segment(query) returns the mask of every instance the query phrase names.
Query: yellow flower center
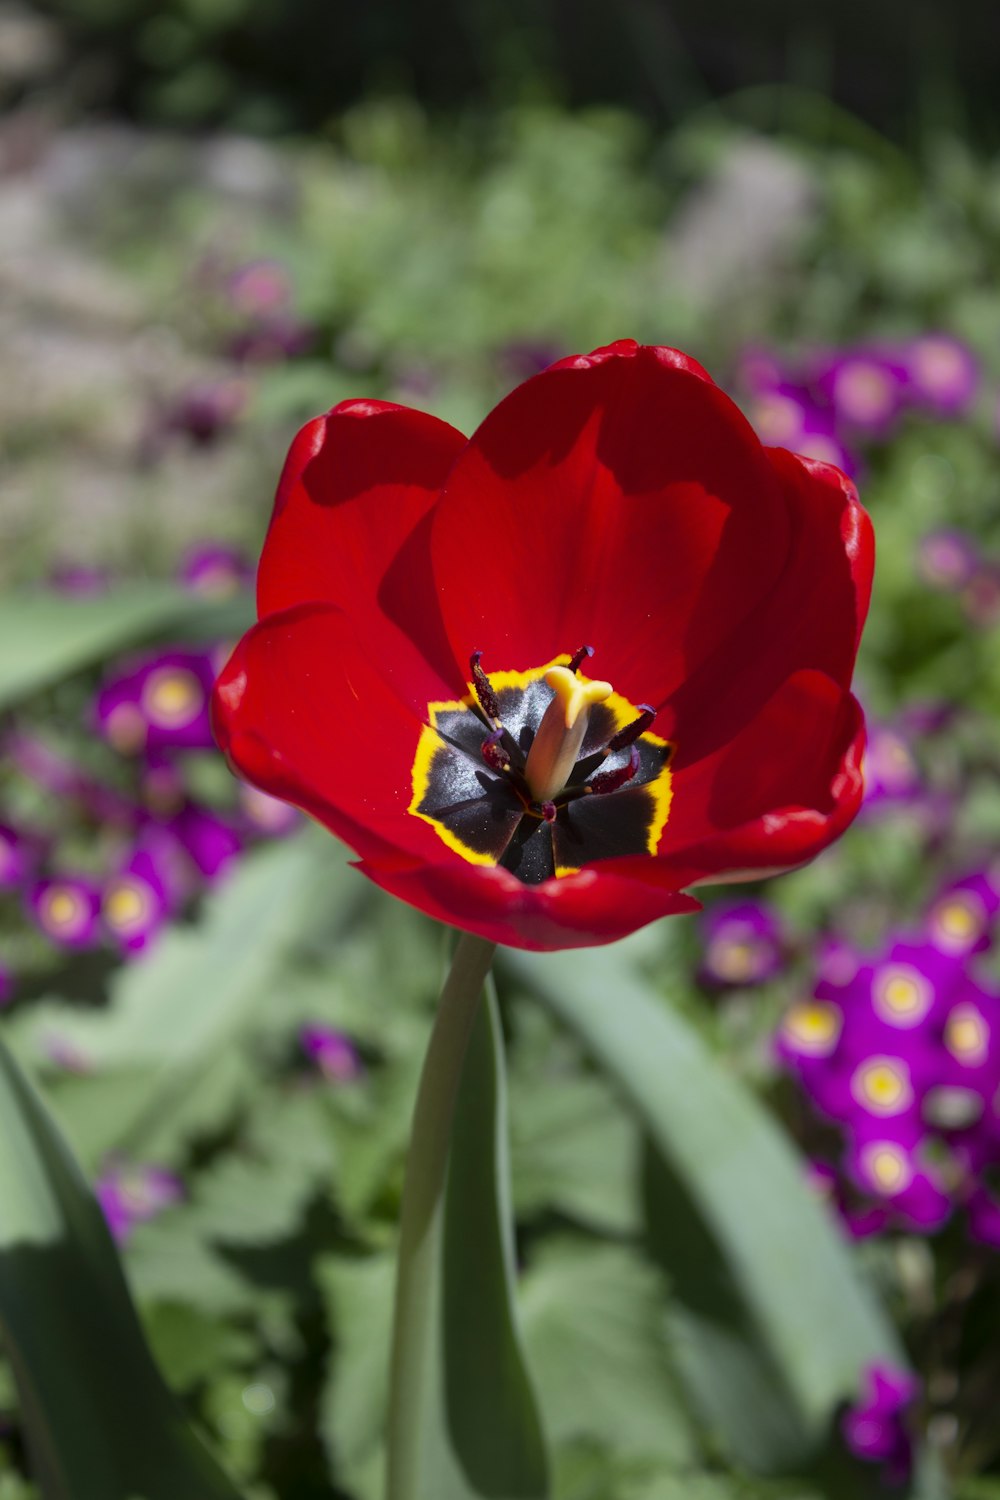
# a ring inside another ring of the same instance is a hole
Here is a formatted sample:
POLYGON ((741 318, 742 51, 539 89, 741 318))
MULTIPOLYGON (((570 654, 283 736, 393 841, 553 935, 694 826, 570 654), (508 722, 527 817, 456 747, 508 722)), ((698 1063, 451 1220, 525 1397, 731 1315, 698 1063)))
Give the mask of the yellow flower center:
POLYGON ((958 1061, 969 1066, 977 1066, 985 1062, 988 1052, 990 1029, 986 1019, 972 1003, 961 1003, 952 1010, 945 1025, 944 1041, 947 1048, 958 1061))
POLYGON ((867 1058, 855 1071, 851 1081, 851 1090, 857 1102, 875 1114, 889 1116, 903 1112, 913 1102, 913 1092, 908 1069, 904 1063, 888 1057, 867 1058))
POLYGON ((127 933, 141 927, 149 917, 151 904, 150 894, 145 884, 122 877, 111 886, 105 895, 103 906, 105 919, 112 928, 127 933))
POLYGON ((787 1038, 801 1051, 810 1055, 825 1056, 832 1052, 838 1040, 842 1026, 842 1013, 836 1005, 817 999, 795 1003, 786 1014, 782 1028, 787 1038))
POLYGON ((142 692, 142 706, 147 718, 159 727, 169 729, 179 728, 191 722, 204 707, 204 695, 202 686, 195 674, 185 668, 163 667, 152 672, 145 682, 142 692))
POLYGON ((934 996, 933 988, 927 978, 909 965, 882 966, 876 974, 873 989, 873 1004, 877 1014, 889 1024, 904 1027, 916 1026, 924 1019, 931 1007, 934 996))
POLYGON ((876 1141, 866 1144, 860 1155, 862 1170, 878 1191, 888 1196, 893 1196, 905 1190, 913 1180, 913 1169, 906 1152, 897 1142, 876 1141))

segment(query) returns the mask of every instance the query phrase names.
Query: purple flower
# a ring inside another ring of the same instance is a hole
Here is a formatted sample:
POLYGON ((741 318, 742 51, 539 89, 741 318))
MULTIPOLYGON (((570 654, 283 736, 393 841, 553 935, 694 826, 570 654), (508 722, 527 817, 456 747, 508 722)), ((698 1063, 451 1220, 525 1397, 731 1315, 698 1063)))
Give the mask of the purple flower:
POLYGON ((126 1241, 137 1224, 148 1222, 166 1209, 182 1200, 184 1195, 182 1182, 175 1174, 155 1165, 134 1165, 118 1162, 109 1165, 95 1183, 95 1193, 114 1238, 120 1244, 126 1241))
POLYGON ((247 402, 247 389, 242 380, 215 380, 194 383, 179 394, 169 406, 162 417, 163 431, 187 436, 194 445, 201 447, 210 446, 233 427, 241 415, 247 402))
POLYGON ((95 945, 98 935, 101 895, 98 886, 85 876, 61 875, 37 881, 28 893, 28 910, 39 929, 57 946, 68 949, 84 949, 95 945))
POLYGON ((162 868, 152 848, 139 845, 105 885, 102 898, 102 915, 105 931, 125 953, 138 953, 148 946, 167 920, 171 911, 169 870, 162 868))
POLYGON ((267 318, 287 307, 291 299, 292 283, 287 269, 279 260, 263 258, 244 263, 231 272, 226 281, 225 288, 228 300, 234 311, 251 319, 267 318))
POLYGON ((932 332, 914 339, 902 349, 901 355, 911 397, 925 409, 940 417, 958 417, 965 413, 975 400, 979 385, 979 364, 968 346, 952 336, 932 332))
POLYGON ((921 1233, 933 1233, 945 1224, 952 1213, 953 1203, 926 1152, 933 1137, 906 1122, 868 1122, 864 1128, 852 1130, 845 1164, 849 1177, 862 1192, 881 1202, 890 1210, 892 1219, 903 1227, 921 1233))
POLYGON ((214 745, 209 719, 209 700, 216 673, 208 653, 177 649, 143 657, 106 682, 98 694, 94 712, 98 728, 114 748, 127 755, 165 747, 184 748, 208 748, 214 745))
POLYGON ((301 814, 292 805, 261 791, 247 783, 239 783, 238 794, 240 808, 250 827, 254 832, 274 837, 286 835, 298 827, 301 821, 301 814))
POLYGON ((134 821, 135 806, 117 791, 98 781, 76 763, 54 751, 39 738, 19 731, 11 734, 4 743, 7 753, 20 772, 54 797, 79 803, 96 821, 118 827, 130 827, 134 821))
POLYGON ((815 373, 816 386, 831 403, 837 430, 882 441, 888 437, 903 406, 908 384, 907 368, 897 357, 887 351, 860 348, 837 354, 823 364, 815 373))
POLYGON ((974 1242, 985 1245, 993 1249, 1000 1249, 1000 1205, 985 1187, 978 1185, 972 1189, 966 1203, 967 1220, 970 1237, 974 1242))
POLYGON ((24 882, 31 870, 37 852, 31 842, 9 825, 0 824, 0 891, 16 889, 24 882))
POLYGON ((313 346, 317 336, 315 328, 287 314, 277 313, 230 334, 225 344, 225 355, 240 365, 263 365, 274 364, 303 355, 313 346))
POLYGON ((843 1435, 850 1451, 862 1461, 880 1465, 885 1482, 891 1485, 904 1485, 912 1470, 912 1443, 906 1424, 908 1415, 919 1395, 919 1383, 910 1373, 885 1363, 874 1362, 865 1369, 860 1398, 849 1407, 842 1420, 843 1435))
POLYGON ((55 565, 49 572, 49 582, 55 591, 68 596, 82 598, 98 596, 107 592, 110 585, 110 575, 106 569, 90 565, 65 563, 55 565))
POLYGON ((789 382, 782 382, 761 391, 749 405, 748 413, 763 443, 785 448, 810 458, 835 465, 849 476, 857 472, 857 461, 840 440, 835 430, 830 410, 817 404, 806 387, 789 382))
POLYGON ((925 929, 932 944, 943 953, 960 957, 981 951, 989 946, 993 922, 1000 908, 1000 888, 996 877, 990 870, 973 873, 946 886, 932 900, 925 918, 925 929))
POLYGON ((928 585, 946 592, 961 593, 969 584, 980 562, 980 551, 974 539, 956 528, 942 528, 926 534, 919 542, 917 552, 917 565, 919 574, 928 585))
POLYGON ((923 778, 909 743, 901 729, 887 724, 869 724, 868 740, 864 758, 865 802, 867 806, 886 801, 897 802, 915 800, 924 790, 923 778))
POLYGON ((221 543, 205 542, 192 547, 185 553, 178 571, 178 580, 194 593, 213 598, 229 597, 254 583, 254 569, 246 555, 241 549, 221 543))
POLYGON ((321 1023, 310 1023, 300 1029, 300 1042, 304 1051, 317 1065, 327 1079, 337 1082, 348 1082, 358 1077, 362 1071, 360 1056, 352 1041, 343 1033, 321 1023))
POLYGON ((201 877, 210 882, 220 879, 243 848, 243 837, 230 821, 198 804, 189 801, 180 812, 163 823, 162 827, 181 847, 201 877))
POLYGON ((962 588, 960 594, 963 610, 970 622, 981 628, 990 628, 1000 620, 1000 566, 992 562, 980 562, 962 588))
POLYGON ((703 921, 704 945, 700 973, 702 980, 710 985, 735 986, 758 984, 771 977, 781 968, 783 957, 782 937, 777 916, 772 908, 757 902, 735 902, 716 905, 707 912, 703 921))

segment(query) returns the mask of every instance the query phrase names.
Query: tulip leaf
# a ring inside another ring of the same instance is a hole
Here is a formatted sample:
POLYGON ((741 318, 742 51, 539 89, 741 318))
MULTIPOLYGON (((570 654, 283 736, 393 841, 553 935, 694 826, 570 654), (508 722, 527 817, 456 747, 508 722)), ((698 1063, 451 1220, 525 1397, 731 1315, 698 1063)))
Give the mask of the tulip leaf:
POLYGON ((678 1364, 697 1407, 733 1456, 764 1471, 782 1471, 819 1449, 840 1403, 856 1397, 864 1367, 876 1359, 906 1362, 882 1307, 856 1271, 847 1247, 823 1207, 806 1186, 802 1164, 768 1111, 713 1057, 691 1027, 630 969, 627 944, 615 949, 540 955, 508 954, 505 960, 561 1021, 575 1031, 645 1128, 656 1154, 650 1231, 653 1253, 674 1280, 673 1319, 678 1364), (782 1392, 784 1416, 769 1390, 782 1392))
POLYGON ((104 1219, 63 1139, 4 1045, 0 1042, 0 1330, 15 1373, 31 1460, 44 1500, 207 1500, 237 1500, 237 1493, 188 1426, 158 1372, 144 1340, 104 1219))
POLYGON ((164 630, 182 627, 186 636, 194 627, 202 639, 222 634, 233 612, 209 601, 193 599, 190 593, 169 583, 150 583, 119 588, 97 597, 79 598, 39 591, 12 594, 0 602, 0 710, 117 651, 125 650, 164 630))

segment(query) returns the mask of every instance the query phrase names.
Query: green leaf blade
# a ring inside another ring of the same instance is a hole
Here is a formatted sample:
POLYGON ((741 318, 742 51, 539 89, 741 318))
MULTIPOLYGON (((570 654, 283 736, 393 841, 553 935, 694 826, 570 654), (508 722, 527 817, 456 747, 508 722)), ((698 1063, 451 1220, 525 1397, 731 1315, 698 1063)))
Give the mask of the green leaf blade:
POLYGON ((104 1218, 43 1105, 0 1042, 0 1324, 17 1380, 27 1438, 44 1500, 177 1500, 237 1500, 237 1494, 183 1420, 180 1409, 162 1382, 146 1346, 104 1218))

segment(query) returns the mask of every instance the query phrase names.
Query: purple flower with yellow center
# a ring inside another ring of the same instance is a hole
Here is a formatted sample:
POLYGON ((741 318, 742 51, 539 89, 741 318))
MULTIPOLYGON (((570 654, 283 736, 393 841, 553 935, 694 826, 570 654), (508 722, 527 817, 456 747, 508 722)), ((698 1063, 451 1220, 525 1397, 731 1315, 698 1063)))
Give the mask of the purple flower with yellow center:
POLYGON ((326 1078, 334 1082, 349 1082, 359 1077, 363 1069, 358 1049, 347 1035, 327 1025, 320 1023, 311 1023, 302 1027, 299 1034, 301 1046, 308 1057, 313 1060, 326 1078))
POLYGON ((954 337, 941 333, 928 333, 911 341, 901 352, 911 398, 924 409, 939 417, 950 418, 961 416, 972 406, 978 393, 980 374, 978 361, 966 344, 954 337))
POLYGON ((901 728, 887 724, 870 724, 864 760, 865 800, 866 809, 883 802, 909 802, 919 797, 924 789, 924 781, 911 747, 901 728))
POLYGON ((750 403, 748 414, 764 444, 783 448, 837 467, 850 476, 857 472, 857 461, 840 440, 834 428, 831 412, 816 403, 809 391, 803 386, 785 381, 764 389, 750 403))
POLYGON ((939 1075, 942 1087, 959 1089, 979 1097, 983 1106, 977 1113, 982 1116, 987 1104, 994 1100, 1000 1085, 1000 996, 966 978, 944 1020, 941 1042, 944 1055, 939 1075))
POLYGON ((758 902, 736 902, 716 905, 707 912, 703 924, 703 944, 700 977, 707 984, 727 987, 758 984, 771 977, 780 969, 783 959, 782 935, 777 915, 772 908, 758 902))
POLYGON ((816 377, 817 387, 829 400, 833 408, 836 429, 882 441, 889 436, 904 404, 908 383, 907 369, 898 358, 888 352, 871 349, 856 349, 837 355, 818 370, 816 377))
POLYGON ((120 1245, 128 1239, 136 1225, 147 1222, 184 1198, 183 1182, 173 1173, 156 1165, 116 1162, 109 1165, 95 1183, 95 1194, 114 1238, 120 1245))
POLYGON ((254 570, 246 555, 241 549, 223 543, 205 542, 189 548, 182 559, 178 572, 178 580, 190 591, 209 598, 222 598, 231 597, 243 589, 251 586, 254 578, 254 570))
POLYGON ((209 653, 174 649, 142 657, 105 683, 96 699, 95 712, 98 727, 110 744, 125 755, 163 748, 207 748, 213 745, 208 707, 215 674, 209 653))
POLYGON ((290 833, 302 823, 301 814, 291 805, 256 788, 247 783, 240 783, 238 789, 239 806, 251 831, 271 837, 280 837, 290 833))
POLYGON ((849 1407, 842 1420, 843 1436, 850 1451, 863 1462, 880 1465, 883 1482, 893 1486, 902 1486, 908 1481, 912 1468, 912 1442, 907 1425, 907 1419, 919 1395, 919 1382, 908 1372, 884 1362, 874 1362, 865 1369, 860 1398, 849 1407))
POLYGON ((867 1121, 851 1130, 845 1164, 848 1176, 861 1191, 885 1205, 894 1223, 921 1233, 931 1233, 942 1227, 953 1211, 953 1201, 939 1177, 933 1162, 933 1137, 910 1118, 892 1121, 867 1121))
POLYGON ((922 579, 929 585, 944 592, 959 594, 968 586, 981 562, 980 550, 975 540, 966 533, 955 528, 939 528, 926 534, 920 539, 917 549, 917 568, 922 579))
POLYGON ((959 958, 981 951, 990 945, 993 925, 1000 907, 1000 883, 992 870, 973 873, 948 885, 936 895, 929 906, 925 920, 925 930, 930 941, 940 952, 959 958))
POLYGON ((40 880, 33 885, 28 894, 28 910, 38 928, 57 946, 68 949, 82 949, 94 946, 98 939, 101 896, 99 887, 87 877, 65 874, 40 880))
POLYGON ((147 947, 168 919, 171 909, 167 872, 162 869, 151 848, 137 847, 117 872, 104 885, 101 908, 104 930, 125 953, 138 953, 147 947))
POLYGON ((897 941, 881 961, 862 964, 841 983, 821 978, 811 998, 798 1001, 787 1010, 776 1039, 776 1053, 796 1072, 815 1106, 826 1116, 846 1126, 863 1126, 872 1121, 893 1120, 919 1126, 921 1105, 926 1091, 940 1078, 942 1064, 935 1026, 946 1011, 958 979, 958 967, 930 945, 897 941))

